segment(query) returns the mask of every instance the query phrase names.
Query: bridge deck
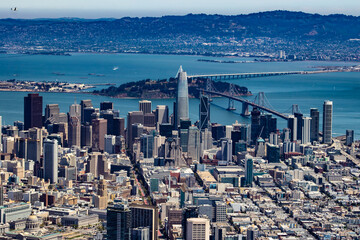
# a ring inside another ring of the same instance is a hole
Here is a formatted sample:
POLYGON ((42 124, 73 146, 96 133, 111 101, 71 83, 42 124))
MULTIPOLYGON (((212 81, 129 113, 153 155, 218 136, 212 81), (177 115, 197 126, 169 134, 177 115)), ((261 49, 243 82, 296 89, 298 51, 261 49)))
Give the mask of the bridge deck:
POLYGON ((191 75, 187 77, 190 78, 214 78, 218 77, 220 78, 224 78, 229 77, 227 78, 236 77, 242 77, 261 76, 267 76, 282 75, 299 74, 303 74, 306 72, 302 71, 288 71, 286 72, 267 72, 249 73, 241 73, 223 74, 211 74, 195 75, 191 75))

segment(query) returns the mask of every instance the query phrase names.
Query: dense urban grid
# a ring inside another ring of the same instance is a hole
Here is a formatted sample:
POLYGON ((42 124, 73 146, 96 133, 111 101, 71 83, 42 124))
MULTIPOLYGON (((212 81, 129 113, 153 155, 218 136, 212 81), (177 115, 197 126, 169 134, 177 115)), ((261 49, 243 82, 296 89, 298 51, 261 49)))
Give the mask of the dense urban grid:
POLYGON ((68 113, 61 113, 57 103, 46 105, 44 113, 43 97, 37 93, 29 93, 24 99, 24 121, 1 127, 0 140, 1 157, 0 166, 0 239, 117 239, 121 240, 136 239, 238 240, 271 239, 356 239, 360 237, 359 149, 360 141, 354 141, 354 130, 347 130, 345 136, 332 138, 333 102, 325 99, 322 109, 311 108, 308 114, 300 113, 295 106, 292 115, 287 116, 287 127, 281 130, 277 128, 277 118, 255 107, 251 111, 251 124, 235 123, 228 125, 210 122, 211 95, 200 94, 199 121, 191 122, 189 118, 189 97, 187 73, 180 67, 177 77, 177 92, 172 114, 167 105, 159 105, 154 108, 151 101, 141 99, 138 111, 127 112, 127 119, 119 117, 119 110, 113 108, 113 102, 101 102, 99 108, 93 105, 91 99, 70 105, 68 113))

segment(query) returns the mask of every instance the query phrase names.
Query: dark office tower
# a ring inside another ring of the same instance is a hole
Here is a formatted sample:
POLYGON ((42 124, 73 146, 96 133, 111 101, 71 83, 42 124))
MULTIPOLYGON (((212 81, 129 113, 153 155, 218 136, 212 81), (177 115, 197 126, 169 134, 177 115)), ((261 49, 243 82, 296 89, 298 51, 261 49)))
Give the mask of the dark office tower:
POLYGON ((114 134, 113 135, 117 136, 121 136, 125 137, 125 120, 126 119, 117 117, 113 119, 114 123, 113 121, 114 130, 114 134))
POLYGON ((139 123, 134 123, 136 124, 132 124, 131 129, 131 135, 128 141, 130 150, 132 150, 133 144, 135 139, 140 137, 143 133, 144 131, 144 127, 143 125, 139 123))
POLYGON ((68 129, 68 147, 76 146, 80 147, 81 143, 81 126, 80 119, 77 117, 71 117, 69 114, 68 129))
POLYGON ((150 239, 154 240, 158 239, 158 221, 159 223, 158 216, 158 211, 156 206, 142 205, 137 205, 133 204, 135 205, 130 205, 130 208, 132 217, 132 221, 131 228, 148 227, 150 231, 150 239))
POLYGON ((354 130, 346 130, 346 144, 347 146, 351 146, 354 141, 354 130))
POLYGON ((177 112, 177 116, 176 123, 178 124, 180 123, 180 119, 189 119, 189 112, 188 85, 188 81, 186 72, 183 71, 182 66, 180 66, 177 77, 177 82, 178 80, 177 87, 177 92, 176 103, 177 109, 176 107, 177 112))
POLYGON ((187 219, 192 218, 198 218, 199 216, 199 210, 197 206, 188 206, 184 208, 183 209, 183 215, 182 222, 183 236, 186 236, 187 228, 187 219))
POLYGON ((91 147, 92 145, 92 125, 88 124, 81 126, 81 147, 88 146, 86 147, 91 147))
POLYGON ((33 160, 35 162, 40 161, 41 149, 41 145, 40 140, 36 139, 27 139, 27 159, 29 160, 33 160))
POLYGON ((267 114, 260 116, 260 129, 261 137, 264 139, 269 138, 270 134, 270 133, 278 131, 277 130, 277 119, 272 117, 272 115, 270 114, 267 114))
POLYGON ((45 140, 44 143, 44 177, 45 181, 49 180, 51 184, 55 183, 55 185, 58 181, 58 142, 55 140, 45 140))
POLYGON ((290 115, 288 119, 288 129, 290 129, 290 141, 296 141, 297 139, 297 119, 294 115, 290 115))
POLYGON ((154 141, 154 137, 155 136, 151 135, 142 134, 140 137, 140 145, 141 151, 143 154, 145 159, 146 158, 152 158, 153 156, 154 141))
POLYGON ((331 144, 332 140, 332 116, 333 106, 333 102, 331 101, 325 100, 323 106, 323 143, 327 144, 331 144))
POLYGON ((152 113, 145 113, 144 116, 144 126, 149 127, 154 127, 156 126, 155 115, 152 113))
POLYGON ((225 137, 225 126, 218 124, 214 124, 213 126, 212 124, 211 130, 212 134, 212 138, 217 141, 220 140, 220 139, 225 137))
POLYGON ((152 109, 151 111, 152 107, 152 102, 147 100, 143 100, 139 101, 139 111, 141 111, 145 114, 147 113, 151 113, 152 109))
POLYGON ((132 111, 134 112, 129 112, 127 116, 127 136, 126 140, 128 148, 132 149, 132 143, 133 143, 131 139, 132 135, 132 125, 136 123, 144 124, 144 115, 142 111, 132 111))
POLYGON ((235 143, 239 142, 241 139, 242 141, 241 136, 241 131, 232 131, 231 134, 231 139, 233 143, 232 148, 232 153, 233 155, 237 154, 235 152, 235 145, 236 147, 235 143))
POLYGON ((191 127, 191 123, 190 119, 181 119, 179 125, 181 130, 182 129, 189 129, 190 125, 191 127))
POLYGON ((169 123, 162 123, 159 128, 160 132, 159 130, 161 136, 170 137, 172 136, 173 126, 169 123))
POLYGON ((82 113, 81 118, 83 119, 82 124, 90 123, 91 125, 92 119, 92 114, 96 112, 96 109, 91 107, 83 109, 82 108, 82 113))
POLYGON ((104 101, 106 102, 101 102, 100 105, 100 111, 111 110, 113 109, 113 103, 109 101, 104 101))
POLYGON ((104 138, 107 133, 107 120, 102 118, 97 118, 99 119, 94 119, 92 122, 92 146, 95 151, 103 151, 104 149, 104 138))
POLYGON ((297 140, 300 140, 301 142, 302 138, 303 122, 303 114, 296 112, 295 111, 294 116, 297 120, 297 140))
POLYGON ((60 111, 59 106, 58 104, 47 104, 45 110, 45 121, 50 118, 53 118, 55 121, 55 123, 58 119, 60 111))
POLYGON ((130 210, 128 206, 123 204, 118 204, 107 208, 107 239, 110 240, 131 240, 131 225, 132 221, 131 217, 132 215, 130 210))
POLYGON ((168 106, 164 105, 158 105, 155 111, 156 123, 160 125, 160 124, 165 123, 169 123, 169 111, 168 106))
POLYGON ((108 112, 103 112, 101 117, 107 120, 107 134, 112 135, 116 135, 115 131, 114 130, 114 113, 110 111, 106 111, 108 112))
POLYGON ((200 102, 199 111, 200 117, 199 115, 200 123, 199 128, 202 130, 210 127, 210 106, 209 97, 205 95, 201 95, 200 98, 200 102))
POLYGON ((176 101, 174 102, 173 103, 173 114, 170 116, 171 124, 174 125, 175 130, 176 129, 178 128, 178 124, 179 124, 177 121, 177 105, 176 101))
POLYGON ((42 96, 39 96, 39 94, 35 93, 31 94, 28 94, 28 96, 24 97, 24 125, 26 131, 30 128, 35 127, 41 128, 42 126, 42 118, 43 100, 42 96))
MULTIPOLYGON (((93 108, 92 101, 90 100, 81 100, 81 104, 80 102, 81 108, 81 123, 83 124, 85 123, 85 119, 84 110, 87 108, 93 108)), ((91 122, 92 121, 88 122, 91 123, 91 122)))
POLYGON ((319 141, 319 113, 318 109, 314 108, 311 108, 310 111, 310 116, 312 120, 311 119, 310 128, 310 140, 311 142, 315 141, 319 141))
POLYGON ((251 112, 251 142, 254 144, 260 135, 261 128, 260 127, 260 117, 261 113, 257 108, 253 108, 253 110, 251 112))
POLYGON ((245 182, 246 186, 250 186, 250 187, 252 186, 253 178, 253 160, 251 159, 245 159, 245 182))
POLYGON ((0 206, 3 206, 4 204, 4 190, 3 185, 0 185, 0 206))

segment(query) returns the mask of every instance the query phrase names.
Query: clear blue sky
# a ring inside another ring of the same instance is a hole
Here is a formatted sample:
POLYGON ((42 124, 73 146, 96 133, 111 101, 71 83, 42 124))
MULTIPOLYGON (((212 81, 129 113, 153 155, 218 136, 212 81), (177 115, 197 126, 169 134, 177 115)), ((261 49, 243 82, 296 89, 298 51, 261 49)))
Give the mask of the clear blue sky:
POLYGON ((325 14, 340 13, 360 16, 360 0, 125 0, 26 0, 0 0, 0 18, 14 18, 73 17, 90 18, 113 17, 118 18, 126 16, 149 16, 176 15, 181 15, 189 13, 228 14, 244 14, 262 11, 279 10, 304 11, 304 12, 325 14), (13 12, 9 9, 17 6, 18 11, 13 12))

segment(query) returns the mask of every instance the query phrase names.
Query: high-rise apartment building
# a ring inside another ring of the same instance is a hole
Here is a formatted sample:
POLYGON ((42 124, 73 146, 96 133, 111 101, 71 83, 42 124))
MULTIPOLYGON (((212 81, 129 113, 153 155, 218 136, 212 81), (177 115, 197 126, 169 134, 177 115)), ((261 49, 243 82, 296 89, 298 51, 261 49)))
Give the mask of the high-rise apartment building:
POLYGON ((38 93, 30 93, 32 94, 28 94, 28 96, 24 97, 24 124, 25 130, 30 129, 28 128, 36 127, 41 128, 43 124, 42 123, 42 119, 43 99, 41 95, 40 97, 38 93))

